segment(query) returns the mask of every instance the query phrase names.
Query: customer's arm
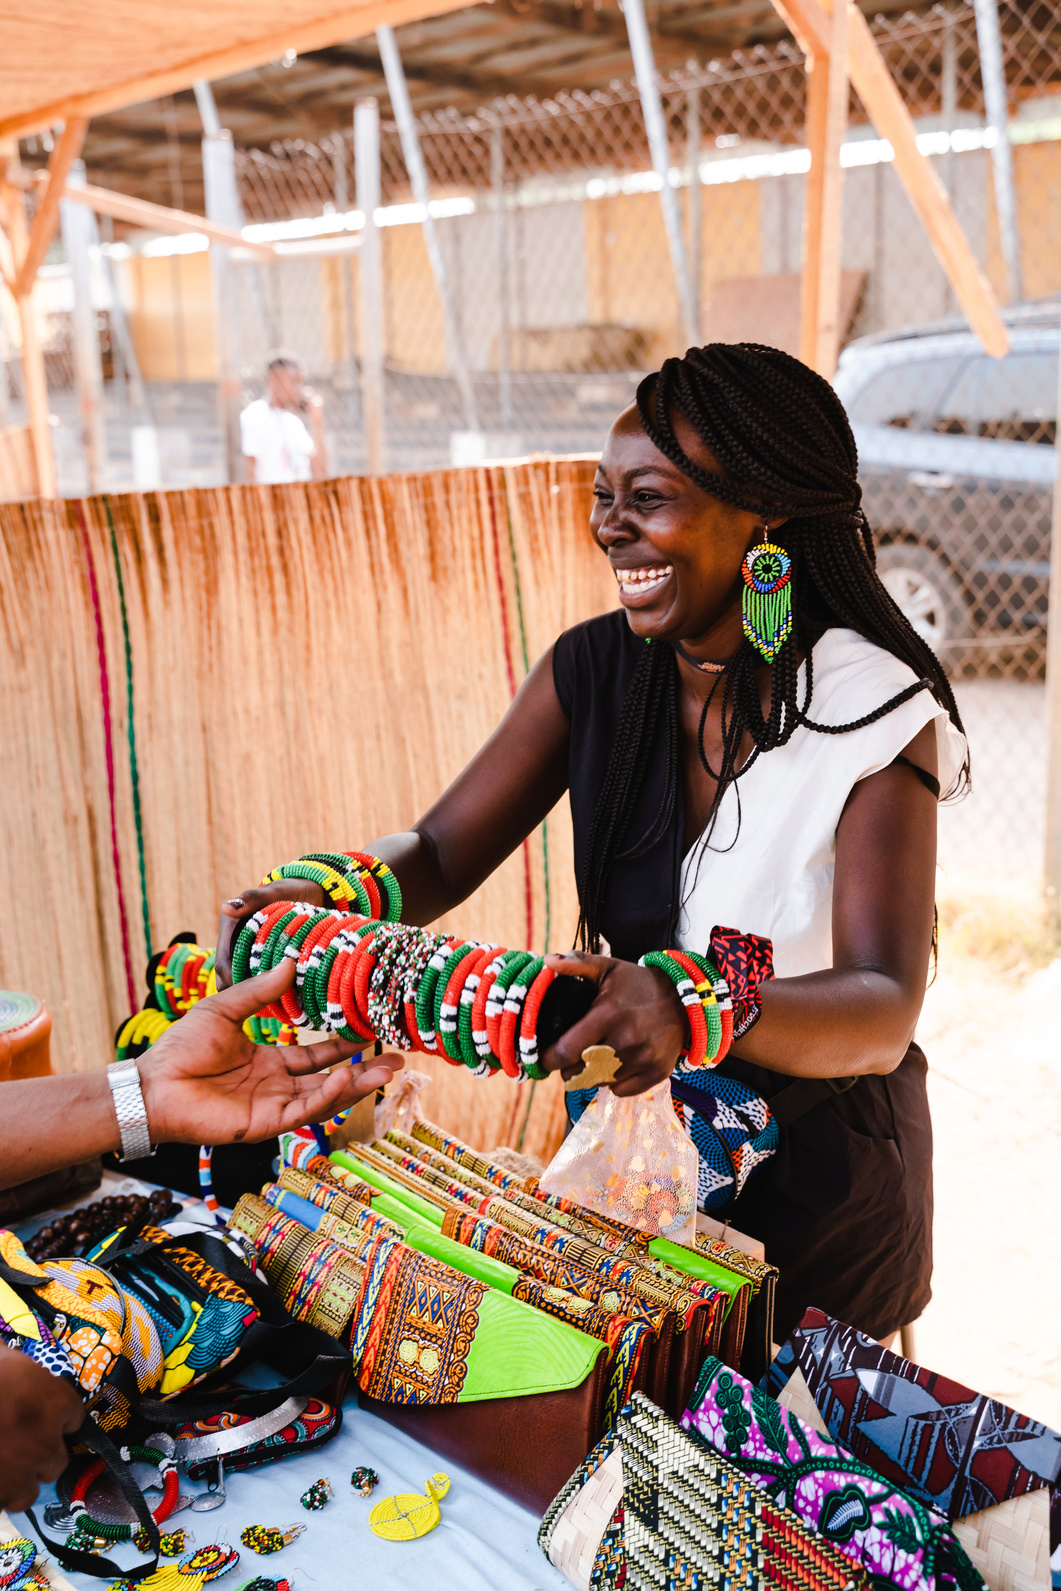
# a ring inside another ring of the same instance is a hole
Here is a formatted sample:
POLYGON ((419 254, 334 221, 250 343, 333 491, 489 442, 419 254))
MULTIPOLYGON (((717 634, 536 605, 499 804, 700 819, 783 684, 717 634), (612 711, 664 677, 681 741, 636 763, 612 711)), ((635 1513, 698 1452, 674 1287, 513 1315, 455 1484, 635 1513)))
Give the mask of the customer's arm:
MULTIPOLYGON (((295 965, 286 959, 281 966, 199 1003, 137 1060, 151 1142, 220 1143, 259 1141, 309 1121, 324 1120, 389 1082, 400 1058, 392 1054, 371 1064, 337 1065, 356 1053, 354 1045, 337 1039, 305 1047, 255 1045, 241 1030, 245 1019, 279 996, 291 984, 295 965)), ((0 1091, 0 1189, 94 1156, 121 1149, 121 1138, 106 1072, 100 1071, 6 1082, 0 1091)))

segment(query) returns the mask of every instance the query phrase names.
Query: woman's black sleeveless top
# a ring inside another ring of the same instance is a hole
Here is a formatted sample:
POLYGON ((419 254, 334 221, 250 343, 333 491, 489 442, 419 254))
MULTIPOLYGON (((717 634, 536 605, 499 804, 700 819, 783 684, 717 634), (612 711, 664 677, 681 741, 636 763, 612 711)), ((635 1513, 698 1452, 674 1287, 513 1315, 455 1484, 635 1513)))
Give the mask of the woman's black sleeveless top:
MULTIPOLYGON (((735 1228, 763 1241, 769 1261, 780 1268, 775 1335, 780 1342, 811 1304, 878 1338, 919 1318, 931 1295, 931 1130, 925 1085, 926 1063, 920 1048, 913 1044, 899 1067, 887 1076, 865 1075, 849 1090, 797 1119, 783 1131, 780 1151, 755 1174, 724 1215, 735 1228)), ((626 693, 646 642, 632 634, 623 611, 614 611, 564 631, 554 647, 553 676, 559 701, 571 725, 568 775, 577 879, 582 880, 595 805, 606 774, 626 693)), ((679 909, 684 818, 680 778, 671 823, 643 852, 638 842, 652 833, 665 796, 666 724, 655 724, 647 775, 621 849, 641 853, 615 862, 603 900, 601 929, 615 957, 636 961, 644 952, 673 945, 679 909)), ((730 1056, 721 1069, 769 1099, 792 1079, 730 1056)))

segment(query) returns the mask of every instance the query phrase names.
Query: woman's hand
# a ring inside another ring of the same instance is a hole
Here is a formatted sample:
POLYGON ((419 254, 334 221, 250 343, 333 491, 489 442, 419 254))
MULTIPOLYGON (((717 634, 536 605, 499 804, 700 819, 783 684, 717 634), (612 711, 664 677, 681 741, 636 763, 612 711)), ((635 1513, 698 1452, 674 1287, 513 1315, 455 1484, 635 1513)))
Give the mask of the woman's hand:
POLYGON ((215 959, 215 971, 219 990, 228 988, 231 984, 231 959, 233 945, 241 923, 255 912, 276 901, 285 900, 300 901, 319 907, 328 907, 332 902, 319 885, 310 880, 292 878, 246 889, 240 895, 223 903, 220 916, 215 959))
POLYGON ((305 1047, 256 1045, 241 1030, 245 1019, 279 996, 292 984, 295 964, 287 957, 281 965, 197 1004, 137 1061, 152 1142, 220 1143, 260 1141, 308 1122, 326 1120, 389 1082, 402 1060, 393 1053, 372 1063, 344 1064, 358 1047, 338 1038, 305 1047), (319 1076, 329 1066, 337 1070, 319 1076))
POLYGON ((610 1045, 623 1063, 610 1088, 619 1097, 641 1094, 671 1075, 680 1053, 689 1039, 687 1020, 673 983, 660 971, 609 957, 570 952, 546 956, 546 964, 559 975, 587 977, 598 984, 598 993, 588 1014, 570 1029, 543 1055, 542 1064, 549 1071, 560 1070, 566 1080, 575 1076, 582 1065, 582 1051, 592 1045, 610 1045))
POLYGON ((0 1509, 18 1512, 34 1505, 41 1485, 56 1481, 70 1460, 63 1438, 77 1431, 86 1417, 82 1400, 70 1383, 53 1375, 21 1353, 0 1344, 0 1509))

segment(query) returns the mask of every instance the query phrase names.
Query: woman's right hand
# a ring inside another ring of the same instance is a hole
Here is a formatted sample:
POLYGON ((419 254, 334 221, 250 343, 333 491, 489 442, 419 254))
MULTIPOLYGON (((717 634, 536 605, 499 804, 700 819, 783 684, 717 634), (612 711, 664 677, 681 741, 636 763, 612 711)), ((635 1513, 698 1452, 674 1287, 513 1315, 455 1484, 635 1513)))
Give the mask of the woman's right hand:
POLYGON ((215 969, 218 989, 230 987, 232 948, 241 923, 254 913, 275 901, 286 900, 300 901, 319 907, 327 907, 332 903, 320 886, 310 880, 294 878, 252 887, 222 904, 216 948, 215 969))

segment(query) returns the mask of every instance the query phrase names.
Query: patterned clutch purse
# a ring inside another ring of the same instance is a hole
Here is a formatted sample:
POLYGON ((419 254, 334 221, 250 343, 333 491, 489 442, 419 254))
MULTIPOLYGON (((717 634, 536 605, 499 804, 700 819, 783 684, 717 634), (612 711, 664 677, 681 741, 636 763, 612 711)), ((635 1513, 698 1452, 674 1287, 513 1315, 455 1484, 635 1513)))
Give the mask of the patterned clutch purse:
POLYGON ((621 1413, 617 1427, 593 1452, 548 1509, 539 1532, 539 1544, 552 1563, 580 1591, 675 1591, 700 1584, 727 1585, 739 1591, 862 1591, 870 1583, 863 1569, 811 1530, 794 1514, 776 1504, 721 1455, 701 1446, 644 1396, 637 1393, 621 1413))

